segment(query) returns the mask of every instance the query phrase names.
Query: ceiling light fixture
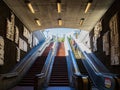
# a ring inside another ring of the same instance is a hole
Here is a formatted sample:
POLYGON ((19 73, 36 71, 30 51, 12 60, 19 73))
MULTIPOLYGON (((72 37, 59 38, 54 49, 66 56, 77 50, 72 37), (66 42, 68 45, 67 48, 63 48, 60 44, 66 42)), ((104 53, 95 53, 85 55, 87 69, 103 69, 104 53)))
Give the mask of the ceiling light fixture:
POLYGON ((83 18, 81 18, 80 21, 80 25, 81 27, 85 19, 83 18))
POLYGON ((36 22, 38 26, 41 26, 41 24, 39 20, 40 19, 35 19, 35 23, 36 22))
POLYGON ((59 18, 58 21, 58 25, 61 26, 62 26, 62 19, 59 18))
POLYGON ((57 2, 57 9, 58 13, 61 13, 61 1, 59 0, 57 2))
POLYGON ((85 13, 87 13, 91 6, 92 2, 93 1, 89 1, 87 4, 85 11, 85 13))
POLYGON ((26 3, 29 9, 32 13, 35 13, 35 11, 31 3, 29 2, 31 1, 26 1, 26 3))

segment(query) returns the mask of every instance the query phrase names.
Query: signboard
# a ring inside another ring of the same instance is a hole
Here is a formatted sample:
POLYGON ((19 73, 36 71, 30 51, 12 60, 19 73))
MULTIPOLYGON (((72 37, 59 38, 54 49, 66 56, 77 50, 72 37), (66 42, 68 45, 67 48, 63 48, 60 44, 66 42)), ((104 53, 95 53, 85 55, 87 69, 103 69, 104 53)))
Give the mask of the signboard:
POLYGON ((4 65, 4 40, 2 36, 0 36, 0 66, 3 65, 4 65))
POLYGON ((109 78, 105 78, 105 87, 107 88, 111 88, 111 79, 109 78))
POLYGON ((24 51, 27 52, 27 44, 23 39, 19 37, 19 48, 24 51))

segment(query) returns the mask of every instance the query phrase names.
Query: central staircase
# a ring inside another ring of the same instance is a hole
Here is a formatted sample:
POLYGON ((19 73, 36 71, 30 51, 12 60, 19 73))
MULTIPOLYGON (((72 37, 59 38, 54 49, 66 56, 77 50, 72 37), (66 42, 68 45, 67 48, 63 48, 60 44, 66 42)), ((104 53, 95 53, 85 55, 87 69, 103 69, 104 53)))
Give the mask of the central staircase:
POLYGON ((56 56, 54 62, 51 75, 49 83, 49 86, 69 86, 68 74, 67 65, 65 54, 64 45, 64 43, 59 43, 58 51, 56 56))

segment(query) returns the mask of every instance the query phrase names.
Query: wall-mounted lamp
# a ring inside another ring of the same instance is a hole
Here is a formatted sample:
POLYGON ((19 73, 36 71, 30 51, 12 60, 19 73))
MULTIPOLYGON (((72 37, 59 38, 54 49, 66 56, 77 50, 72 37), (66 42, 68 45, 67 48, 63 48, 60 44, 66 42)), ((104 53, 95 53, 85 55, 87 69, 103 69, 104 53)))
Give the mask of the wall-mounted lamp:
POLYGON ((32 13, 35 13, 35 11, 30 1, 26 1, 25 3, 26 3, 29 9, 32 13))
POLYGON ((62 26, 62 19, 59 18, 58 21, 58 25, 61 26, 62 26))
POLYGON ((41 27, 41 24, 39 20, 39 19, 36 18, 35 21, 39 27, 40 25, 41 27))
POLYGON ((84 12, 87 13, 91 6, 92 2, 93 1, 89 1, 87 4, 86 8, 84 12))
POLYGON ((80 21, 80 27, 82 25, 85 19, 83 18, 81 18, 80 21))
POLYGON ((58 13, 61 13, 61 1, 59 0, 57 0, 57 9, 58 13))

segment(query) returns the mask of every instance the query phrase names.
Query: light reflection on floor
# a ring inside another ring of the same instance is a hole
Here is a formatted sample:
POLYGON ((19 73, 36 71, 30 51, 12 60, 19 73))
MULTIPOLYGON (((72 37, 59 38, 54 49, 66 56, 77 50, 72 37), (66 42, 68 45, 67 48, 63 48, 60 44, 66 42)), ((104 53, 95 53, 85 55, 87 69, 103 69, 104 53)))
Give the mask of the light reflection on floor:
MULTIPOLYGON (((75 89, 68 87, 59 87, 55 86, 57 87, 49 87, 45 89, 42 90, 75 90, 75 89)), ((27 87, 28 86, 23 87, 25 86, 17 86, 12 89, 9 90, 34 90, 34 88, 29 86, 27 87)), ((99 90, 96 88, 92 88, 92 90, 99 90)))
POLYGON ((67 87, 48 87, 48 88, 44 90, 75 90, 73 88, 67 87))

